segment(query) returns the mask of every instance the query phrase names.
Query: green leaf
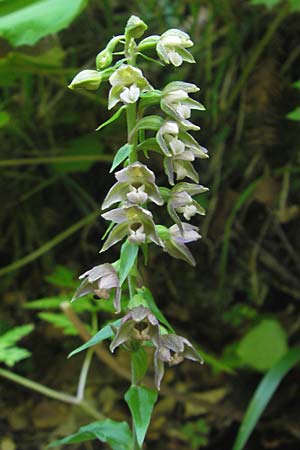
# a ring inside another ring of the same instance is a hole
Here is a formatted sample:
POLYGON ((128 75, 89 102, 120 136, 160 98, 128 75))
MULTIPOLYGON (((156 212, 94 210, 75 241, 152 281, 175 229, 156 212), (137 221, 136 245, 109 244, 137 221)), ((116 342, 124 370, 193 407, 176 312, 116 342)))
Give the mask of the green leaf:
POLYGON ((53 47, 41 54, 35 55, 31 55, 14 51, 10 52, 3 57, 0 58, 0 82, 1 86, 10 86, 14 85, 17 79, 27 77, 29 73, 41 72, 45 69, 61 67, 63 62, 64 54, 63 50, 58 45, 53 47))
POLYGON ((113 116, 99 126, 96 130, 97 131, 101 130, 101 129, 117 120, 121 115, 125 108, 126 108, 125 105, 121 107, 113 114, 113 116))
POLYGON ((137 290, 142 293, 143 297, 145 298, 150 309, 160 322, 167 327, 167 328, 171 333, 175 333, 175 331, 170 324, 166 318, 163 314, 159 309, 156 304, 151 292, 148 288, 144 287, 140 289, 137 290))
POLYGON ((102 421, 94 422, 88 425, 81 427, 78 432, 55 442, 51 443, 48 447, 53 447, 64 444, 69 444, 85 442, 95 439, 109 444, 113 450, 131 450, 132 436, 128 424, 125 422, 117 422, 110 419, 107 419, 102 421))
POLYGON ((149 115, 151 116, 146 116, 142 118, 139 120, 134 128, 133 133, 134 133, 140 130, 148 129, 156 131, 163 125, 164 120, 160 116, 156 115, 149 115))
POLYGON ((283 0, 251 0, 251 3, 254 5, 263 5, 267 7, 267 8, 271 8, 275 6, 281 2, 283 0))
POLYGON ((131 353, 132 367, 134 378, 136 381, 136 383, 140 382, 144 377, 147 371, 148 365, 148 359, 147 354, 143 347, 140 347, 138 350, 131 353))
POLYGON ((136 244, 132 244, 127 239, 126 242, 122 245, 120 257, 119 276, 120 285, 123 286, 122 285, 126 279, 135 263, 137 256, 139 248, 140 247, 136 244))
POLYGON ((74 0, 66 2, 59 0, 8 0, 10 1, 0 2, 0 36, 6 39, 14 46, 27 45, 33 45, 40 39, 45 36, 55 33, 67 27, 72 21, 82 10, 88 4, 88 0, 74 0))
POLYGON ((0 128, 5 126, 10 122, 11 118, 9 114, 5 111, 0 111, 0 128))
POLYGON ((12 367, 18 362, 31 356, 31 352, 25 349, 17 347, 12 347, 4 349, 0 347, 0 361, 10 367, 12 367))
POLYGON ((153 151, 157 152, 161 154, 162 152, 160 147, 156 139, 157 138, 148 138, 140 143, 137 148, 139 149, 137 150, 143 150, 144 152, 153 151))
POLYGON ((296 121, 300 121, 300 107, 298 107, 292 111, 289 113, 288 113, 286 117, 291 120, 296 121))
POLYGON ((22 338, 30 333, 34 328, 35 327, 31 324, 27 324, 22 326, 16 327, 8 331, 2 335, 0 337, 0 347, 2 348, 6 348, 10 346, 15 344, 17 342, 22 338))
POLYGON ((75 275, 74 272, 65 266, 61 265, 57 265, 54 270, 51 274, 45 277, 45 279, 47 282, 59 287, 67 287, 72 288, 72 289, 77 287, 78 282, 74 280, 75 275))
POLYGON ((22 326, 16 327, 8 331, 0 336, 0 362, 2 362, 10 367, 11 367, 17 362, 30 356, 32 354, 27 350, 14 345, 22 338, 30 333, 35 327, 31 324, 22 326))
POLYGON ((150 423, 153 408, 158 396, 157 391, 152 390, 148 388, 140 386, 131 386, 129 390, 125 393, 125 399, 129 407, 131 412, 136 433, 137 440, 140 447, 142 446, 148 427, 150 423))
POLYGON ((158 90, 151 90, 141 94, 140 104, 139 105, 141 109, 144 109, 146 107, 161 103, 160 102, 162 93, 158 90))
POLYGON ((127 143, 121 147, 117 152, 114 158, 110 171, 110 173, 114 171, 114 169, 120 165, 130 154, 132 152, 133 146, 133 145, 127 143))
POLYGON ((26 309, 39 310, 48 309, 46 310, 53 309, 58 309, 63 302, 66 301, 66 295, 62 296, 48 297, 28 302, 22 306, 26 309))
POLYGON ((287 354, 270 369, 263 378, 256 389, 247 409, 236 438, 233 448, 233 450, 242 450, 245 446, 251 434, 262 414, 269 402, 281 381, 285 376, 300 360, 300 348, 295 348, 290 350, 287 354))
POLYGON ((295 88, 300 90, 300 80, 297 81, 292 84, 293 88, 294 86, 295 88))
POLYGON ((43 312, 38 314, 39 317, 44 320, 50 323, 56 327, 61 328, 63 329, 63 333, 67 335, 78 335, 78 331, 76 329, 67 317, 62 313, 53 313, 43 312))
POLYGON ((286 353, 288 348, 286 332, 282 328, 280 323, 275 320, 268 319, 264 320, 248 332, 239 343, 237 350, 237 354, 243 363, 248 365, 259 371, 265 371, 269 369, 286 353))
POLYGON ((120 326, 121 321, 120 319, 118 320, 113 322, 105 326, 100 330, 89 340, 84 344, 72 351, 68 356, 68 358, 69 358, 80 352, 100 343, 101 342, 113 336, 114 334, 113 330, 111 326, 115 326, 116 327, 120 326))

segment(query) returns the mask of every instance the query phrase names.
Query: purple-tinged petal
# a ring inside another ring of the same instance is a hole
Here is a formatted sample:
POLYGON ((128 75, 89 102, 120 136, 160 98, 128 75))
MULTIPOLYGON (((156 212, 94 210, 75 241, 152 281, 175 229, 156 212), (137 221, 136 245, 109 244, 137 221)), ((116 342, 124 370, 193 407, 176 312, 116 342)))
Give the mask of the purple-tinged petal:
POLYGON ((183 244, 195 241, 201 238, 201 236, 198 232, 198 227, 192 225, 187 223, 182 223, 183 230, 183 234, 180 230, 177 225, 173 225, 169 229, 173 239, 177 242, 179 243, 183 243, 183 244))
POLYGON ((164 362, 159 359, 159 348, 157 348, 154 355, 154 360, 155 380, 155 385, 158 391, 159 389, 160 391, 160 387, 162 379, 164 375, 164 362))
POLYGON ((98 285, 99 289, 111 289, 116 287, 119 285, 119 281, 116 273, 111 273, 107 275, 102 277, 98 282, 98 285))
POLYGON ((114 300, 114 306, 117 314, 121 312, 121 287, 117 286, 116 289, 114 300))
POLYGON ((124 343, 131 338, 131 331, 134 325, 134 321, 127 321, 120 326, 115 336, 110 345, 110 349, 112 353, 116 350, 115 349, 124 343))

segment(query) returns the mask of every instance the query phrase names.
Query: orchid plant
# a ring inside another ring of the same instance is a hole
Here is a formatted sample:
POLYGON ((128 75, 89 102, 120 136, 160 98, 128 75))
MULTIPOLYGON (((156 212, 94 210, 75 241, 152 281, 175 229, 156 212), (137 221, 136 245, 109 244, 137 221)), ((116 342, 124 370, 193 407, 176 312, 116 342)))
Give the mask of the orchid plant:
POLYGON ((194 44, 187 33, 177 29, 171 29, 159 36, 155 35, 147 37, 137 42, 145 33, 147 26, 139 17, 131 16, 122 35, 113 37, 106 47, 96 56, 96 70, 84 70, 75 76, 69 87, 73 89, 97 90, 105 80, 109 82, 108 110, 119 107, 111 118, 100 126, 98 130, 118 119, 124 111, 127 119, 128 141, 115 153, 111 172, 122 164, 123 168, 115 172, 116 183, 110 188, 102 204, 102 217, 110 222, 105 237, 105 241, 100 253, 105 252, 111 247, 123 241, 119 261, 105 262, 90 269, 79 277, 82 281, 74 295, 73 302, 92 292, 101 301, 112 297, 116 314, 122 313, 123 317, 110 323, 103 328, 88 342, 72 353, 86 349, 106 339, 111 338, 110 351, 114 352, 119 346, 128 351, 132 366, 132 384, 124 396, 132 415, 132 431, 126 422, 116 422, 109 419, 96 422, 81 428, 78 432, 50 445, 68 444, 94 439, 108 443, 115 450, 141 450, 164 374, 165 365, 172 366, 181 363, 185 358, 200 363, 202 359, 188 339, 177 335, 156 304, 149 290, 144 286, 138 265, 139 259, 147 264, 149 244, 153 243, 175 258, 181 259, 194 266, 195 260, 187 245, 201 238, 198 228, 188 222, 197 214, 203 215, 205 211, 192 197, 208 190, 199 183, 198 174, 193 164, 196 158, 208 158, 207 150, 200 145, 189 132, 200 128, 191 121, 192 110, 204 110, 203 106, 189 95, 199 92, 197 85, 180 81, 173 81, 160 90, 153 87, 136 63, 140 57, 163 65, 168 64, 178 67, 184 62, 195 63, 194 59, 188 49, 194 44), (160 155, 168 186, 157 186, 155 173, 148 166, 152 150, 160 155), (173 224, 169 226, 158 224, 151 211, 151 204, 166 208, 173 224), (153 354, 154 380, 151 386, 143 381, 148 368, 148 354, 151 350, 153 354), (125 306, 121 302, 121 290, 128 291, 129 301, 125 306), (146 52, 152 49, 157 51, 158 61, 149 57, 146 52), (157 107, 158 115, 146 115, 149 108, 157 107), (114 62, 114 57, 120 55, 121 59, 114 62))

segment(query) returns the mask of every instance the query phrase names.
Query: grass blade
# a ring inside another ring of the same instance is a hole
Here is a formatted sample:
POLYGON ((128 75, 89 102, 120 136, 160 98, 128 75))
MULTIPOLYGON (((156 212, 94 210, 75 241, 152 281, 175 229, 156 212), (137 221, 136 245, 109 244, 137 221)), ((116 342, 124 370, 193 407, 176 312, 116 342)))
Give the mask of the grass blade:
POLYGON ((278 386, 287 373, 300 361, 300 348, 294 348, 287 352, 285 356, 270 369, 263 378, 257 388, 249 404, 243 420, 238 432, 233 448, 233 450, 242 450, 271 398, 278 386))

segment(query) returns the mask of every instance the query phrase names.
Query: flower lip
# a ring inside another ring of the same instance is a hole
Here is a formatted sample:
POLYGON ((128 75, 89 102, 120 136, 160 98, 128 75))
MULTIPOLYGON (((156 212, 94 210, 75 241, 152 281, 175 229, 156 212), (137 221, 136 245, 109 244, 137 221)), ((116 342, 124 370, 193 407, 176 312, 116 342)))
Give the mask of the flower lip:
POLYGON ((128 341, 152 341, 155 346, 159 345, 160 337, 160 333, 159 322, 149 308, 140 305, 131 309, 122 319, 121 324, 110 346, 110 350, 113 351, 122 344, 128 341))

